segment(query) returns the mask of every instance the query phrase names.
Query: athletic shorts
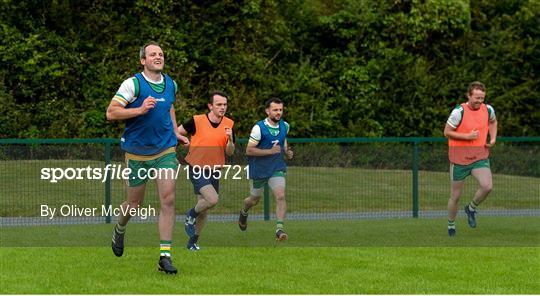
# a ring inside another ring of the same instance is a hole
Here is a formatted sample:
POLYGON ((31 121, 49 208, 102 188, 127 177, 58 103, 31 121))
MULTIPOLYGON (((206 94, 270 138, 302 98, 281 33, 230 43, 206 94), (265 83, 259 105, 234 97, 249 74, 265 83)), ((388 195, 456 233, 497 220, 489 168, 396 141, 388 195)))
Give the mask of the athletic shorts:
POLYGON ((163 155, 155 159, 143 161, 126 158, 127 167, 131 169, 128 181, 128 187, 135 187, 146 183, 150 175, 153 179, 155 177, 161 179, 174 177, 174 170, 176 170, 178 166, 178 162, 175 151, 163 155))
POLYGON ((285 187, 285 181, 286 171, 276 171, 270 178, 258 179, 250 179, 250 192, 251 196, 258 197, 262 196, 263 191, 266 184, 273 190, 280 187, 285 187))
POLYGON ((472 170, 482 168, 490 168, 490 163, 489 159, 484 159, 475 162, 468 165, 460 165, 451 163, 450 166, 450 172, 451 180, 454 181, 462 181, 466 179, 469 175, 471 175, 472 170))
POLYGON ((191 166, 189 168, 189 178, 193 185, 195 195, 200 195, 200 189, 207 185, 212 185, 217 193, 219 194, 219 179, 215 177, 220 175, 218 173, 214 174, 214 171, 210 170, 199 169, 200 167, 195 168, 191 166))

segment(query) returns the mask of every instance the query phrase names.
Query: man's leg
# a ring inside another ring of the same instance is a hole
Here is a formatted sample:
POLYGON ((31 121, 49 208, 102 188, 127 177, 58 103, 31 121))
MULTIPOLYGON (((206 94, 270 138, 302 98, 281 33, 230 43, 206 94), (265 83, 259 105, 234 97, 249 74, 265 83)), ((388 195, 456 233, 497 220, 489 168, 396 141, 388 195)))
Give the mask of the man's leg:
POLYGON ((289 237, 284 230, 284 223, 286 212, 287 206, 285 196, 285 178, 280 176, 278 177, 271 177, 268 182, 269 186, 272 190, 276 201, 276 219, 277 217, 276 226, 276 239, 280 241, 285 240, 289 237))
POLYGON ((111 244, 113 252, 117 257, 121 257, 123 255, 124 245, 124 238, 127 225, 131 217, 129 214, 129 208, 138 208, 143 201, 145 193, 145 183, 141 183, 143 184, 133 187, 128 187, 127 192, 127 200, 120 205, 121 209, 117 224, 115 226, 113 231, 112 242, 111 244), (125 217, 123 214, 124 211, 127 215, 125 217))
POLYGON ((468 217, 468 222, 470 227, 475 228, 476 226, 476 218, 475 218, 477 206, 481 204, 485 200, 492 189, 492 176, 491 171, 489 167, 481 167, 479 168, 474 168, 471 173, 476 180, 478 181, 479 187, 470 203, 466 205, 464 210, 468 217))
MULTIPOLYGON (((158 221, 158 225, 160 240, 165 241, 171 241, 174 227, 175 219, 175 179, 156 179, 157 188, 160 200, 160 212, 158 221)), ((168 252, 170 256, 170 252, 168 252)))
POLYGON ((456 232, 455 221, 457 214, 458 206, 460 197, 463 191, 465 181, 466 177, 470 174, 470 169, 466 166, 456 165, 451 163, 450 166, 451 191, 451 195, 448 201, 447 207, 448 211, 448 236, 455 236, 456 232))
POLYGON ((276 202, 276 237, 279 241, 286 240, 288 237, 284 229, 284 221, 287 207, 285 197, 285 188, 281 187, 273 190, 273 192, 276 202))
MULTIPOLYGON (((492 190, 493 185, 492 184, 492 174, 490 168, 479 168, 472 170, 472 175, 475 177, 479 184, 479 188, 476 192, 472 201, 478 206, 480 204, 484 201, 492 190)), ((474 210, 477 208, 475 206, 474 210)))
MULTIPOLYGON (((196 220, 195 228, 195 232, 194 236, 190 237, 188 241, 187 247, 189 250, 196 251, 200 250, 200 248, 198 244, 198 240, 201 234, 202 230, 206 224, 207 220, 208 210, 203 210, 202 212, 198 213, 196 220)), ((198 198, 203 198, 199 196, 198 196, 198 198)))
POLYGON ((158 222, 158 226, 159 230, 160 240, 171 240, 174 227, 175 217, 175 180, 156 180, 158 193, 160 200, 160 212, 158 222))
POLYGON ((455 220, 457 215, 459 200, 464 188, 465 181, 464 180, 460 181, 451 181, 451 195, 449 199, 447 204, 448 214, 448 233, 450 236, 454 236, 456 231, 455 224, 455 220))
POLYGON ((239 227, 241 231, 245 231, 247 228, 247 223, 248 213, 249 209, 258 204, 259 200, 260 200, 260 196, 255 196, 251 195, 244 199, 243 203, 243 207, 241 208, 239 217, 238 222, 239 227))
POLYGON ((260 196, 255 196, 249 195, 243 202, 243 210, 245 210, 246 214, 248 210, 254 206, 257 205, 260 200, 260 196))
POLYGON ((241 231, 245 231, 247 228, 247 223, 248 213, 249 209, 258 204, 259 200, 262 195, 264 186, 267 182, 266 178, 265 180, 249 180, 250 184, 250 194, 243 202, 243 206, 240 212, 238 223, 239 227, 241 231))
POLYGON ((197 217, 197 222, 195 226, 195 234, 197 237, 197 239, 200 235, 206 223, 208 214, 208 210, 203 210, 205 211, 200 212, 197 217))
POLYGON ((135 187, 127 187, 127 200, 121 204, 122 211, 120 211, 120 215, 118 219, 118 224, 126 226, 131 217, 129 214, 129 208, 138 208, 142 203, 144 199, 145 191, 145 183, 135 187), (125 216, 121 213, 125 212, 127 215, 125 216))
POLYGON ((197 195, 197 203, 195 207, 188 211, 188 216, 186 220, 186 231, 188 233, 189 239, 187 246, 188 249, 193 250, 197 250, 200 248, 197 244, 198 239, 206 223, 208 210, 212 208, 218 203, 219 197, 217 192, 213 185, 209 184, 202 187, 199 191, 201 195, 197 195), (191 225, 187 225, 192 221, 194 222, 191 225))
POLYGON ((199 213, 206 211, 212 208, 216 205, 217 205, 219 199, 219 195, 218 194, 212 185, 204 185, 200 190, 200 196, 198 196, 198 199, 197 203, 195 207, 195 211, 199 213))
POLYGON ((160 256, 158 264, 158 270, 170 274, 176 274, 177 270, 173 265, 171 258, 171 251, 173 231, 175 222, 175 190, 176 186, 175 171, 178 167, 178 161, 175 153, 168 153, 148 163, 151 168, 157 169, 158 173, 158 177, 156 181, 157 192, 160 200, 160 211, 158 219, 158 226, 160 241, 160 256))
POLYGON ((160 240, 160 259, 158 265, 158 270, 172 274, 177 273, 177 269, 172 264, 171 256, 170 252, 172 243, 172 238, 175 220, 175 180, 172 178, 156 179, 157 188, 160 200, 160 212, 158 221, 158 225, 160 240))

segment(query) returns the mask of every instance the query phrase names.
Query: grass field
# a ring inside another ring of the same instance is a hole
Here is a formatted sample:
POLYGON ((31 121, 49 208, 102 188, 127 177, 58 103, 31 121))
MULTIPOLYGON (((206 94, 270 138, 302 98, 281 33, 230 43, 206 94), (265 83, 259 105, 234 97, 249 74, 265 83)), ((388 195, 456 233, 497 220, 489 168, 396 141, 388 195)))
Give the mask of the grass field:
MULTIPOLYGON (((412 207, 412 172, 405 170, 372 170, 356 168, 297 167, 290 167, 287 176, 287 189, 288 211, 292 213, 327 212, 398 211, 410 211, 412 207)), ((81 207, 100 207, 104 202, 104 184, 97 180, 64 180, 54 183, 41 179, 40 172, 42 167, 104 167, 102 162, 42 160, 38 161, 2 161, 0 174, 4 187, 0 194, 0 217, 23 216, 39 216, 40 204, 46 204, 52 207, 59 207, 64 204, 76 204, 81 207)), ((494 189, 486 203, 481 206, 485 209, 540 209, 540 178, 494 174, 494 189)), ((444 172, 419 171, 419 205, 421 211, 438 210, 445 209, 449 193, 449 174, 444 172)), ((241 204, 241 200, 247 196, 249 185, 244 175, 241 180, 226 179, 221 181, 220 203, 214 212, 228 214, 237 212, 241 204)), ((194 199, 191 182, 185 178, 185 172, 181 170, 177 183, 177 211, 182 212, 192 206, 194 199)), ((112 204, 116 206, 125 200, 125 181, 115 179, 112 183, 112 204)), ((159 205, 154 182, 149 182, 145 202, 155 207, 159 205)), ((475 180, 468 178, 463 199, 470 200, 476 188, 475 180)), ((263 207, 257 207, 253 212, 261 212, 263 207)))
POLYGON ((175 254, 175 262, 181 273, 175 276, 160 274, 155 269, 156 262, 155 251, 145 248, 132 248, 124 258, 114 258, 109 248, 19 249, 2 250, 0 255, 4 261, 6 257, 19 258, 14 262, 5 263, 2 272, 2 294, 111 294, 274 294, 373 294, 538 294, 540 290, 538 282, 538 248, 351 248, 344 247, 326 248, 261 248, 216 248, 195 254, 182 251, 175 254))
POLYGON ((395 219, 340 221, 291 221, 286 224, 291 240, 278 244, 273 241, 273 222, 251 222, 246 233, 239 232, 235 223, 210 222, 200 240, 202 250, 195 253, 183 248, 186 238, 180 225, 175 231, 173 259, 180 272, 174 276, 159 273, 156 268, 158 254, 156 225, 152 223, 129 224, 124 256, 120 258, 114 256, 109 248, 112 225, 78 225, 15 227, 2 228, 1 267, 1 294, 21 293, 100 294, 118 293, 139 294, 249 294, 253 293, 308 294, 368 294, 372 293, 393 294, 540 294, 540 220, 536 217, 479 217, 479 227, 469 230, 464 219, 458 220, 458 237, 447 238, 445 219, 395 219), (35 246, 51 245, 55 247, 24 247, 29 241, 35 246))
MULTIPOLYGON (((427 294, 540 294, 540 220, 538 216, 510 217, 490 217, 482 215, 482 210, 540 209, 540 178, 494 174, 494 190, 481 208, 476 229, 470 229, 462 215, 457 221, 458 235, 452 239, 446 235, 446 218, 394 219, 326 220, 324 213, 395 211, 411 211, 412 173, 406 170, 374 170, 351 168, 290 167, 287 178, 288 213, 323 213, 316 221, 286 221, 286 228, 290 235, 290 241, 278 244, 273 240, 274 222, 251 221, 247 233, 240 232, 234 222, 209 222, 200 240, 202 251, 194 253, 185 249, 186 238, 180 221, 175 229, 172 255, 180 274, 170 276, 157 272, 158 246, 157 227, 155 223, 131 223, 128 229, 125 255, 117 259, 110 250, 111 224, 54 225, 2 225, 0 232, 0 294, 227 294, 427 294)), ((0 217, 38 217, 41 203, 55 208, 65 204, 76 204, 80 207, 99 207, 103 204, 104 186, 99 180, 65 180, 55 184, 40 179, 40 169, 44 167, 104 167, 102 162, 76 161, 2 161, 0 171, 3 188, 0 192, 0 217)), ((449 192, 448 172, 419 171, 420 211, 445 210, 449 192)), ((223 180, 220 202, 212 214, 236 214, 249 189, 246 178, 239 180, 223 180)), ((177 213, 181 214, 194 204, 191 183, 183 177, 177 181, 177 213)), ((124 181, 112 181, 112 204, 116 206, 125 199, 124 181)), ((145 203, 158 207, 154 182, 149 182, 145 203)), ((469 178, 461 205, 465 205, 475 190, 474 181, 469 178)), ((262 213, 260 204, 251 214, 262 213)))

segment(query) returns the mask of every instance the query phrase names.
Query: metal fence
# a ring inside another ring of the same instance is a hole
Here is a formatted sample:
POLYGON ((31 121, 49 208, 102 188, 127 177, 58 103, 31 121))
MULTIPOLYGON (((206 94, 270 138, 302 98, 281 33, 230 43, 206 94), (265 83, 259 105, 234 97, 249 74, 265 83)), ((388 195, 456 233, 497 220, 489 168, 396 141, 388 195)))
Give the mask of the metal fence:
MULTIPOLYGON (((294 159, 288 162, 287 186, 288 220, 318 219, 342 219, 445 216, 450 187, 446 138, 297 138, 288 140, 295 153, 294 159)), ((117 207, 126 198, 126 184, 119 172, 125 167, 123 153, 120 149, 118 140, 110 139, 0 139, 0 218, 2 225, 73 223, 110 223, 116 216, 106 209, 117 207)), ((540 137, 516 138, 500 137, 490 156, 494 178, 494 190, 480 209, 485 215, 540 215, 540 137)), ((220 204, 212 211, 211 219, 235 220, 243 199, 249 195, 249 185, 246 174, 245 140, 238 140, 236 154, 228 160, 228 174, 221 179, 220 204)), ((180 217, 195 201, 191 184, 187 178, 185 166, 178 169, 176 196, 176 209, 180 217)), ((274 200, 266 190, 264 201, 251 211, 251 219, 269 219, 273 217, 274 200)), ((145 206, 159 210, 159 201, 154 182, 148 181, 145 206)), ((477 186, 473 178, 468 178, 461 203, 469 202, 477 186)), ((151 214, 147 219, 137 218, 141 221, 156 221, 151 214)), ((185 154, 180 148, 178 153, 185 154)))

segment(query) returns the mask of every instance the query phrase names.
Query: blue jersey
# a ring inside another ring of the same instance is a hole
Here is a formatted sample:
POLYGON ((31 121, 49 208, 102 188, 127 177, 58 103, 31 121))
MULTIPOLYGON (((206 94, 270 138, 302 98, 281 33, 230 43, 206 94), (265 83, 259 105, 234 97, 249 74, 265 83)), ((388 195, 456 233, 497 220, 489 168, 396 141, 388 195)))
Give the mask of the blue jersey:
POLYGON ((260 127, 261 135, 261 139, 255 148, 266 149, 270 149, 277 142, 281 148, 281 153, 264 156, 248 156, 249 164, 249 179, 262 179, 269 178, 277 171, 286 171, 286 164, 283 158, 284 148, 287 130, 283 120, 279 120, 279 133, 275 136, 271 134, 267 126, 265 124, 263 119, 256 124, 260 127))
POLYGON ((174 82, 168 75, 164 74, 165 86, 162 92, 159 93, 153 90, 148 81, 138 72, 135 76, 139 83, 140 88, 138 96, 132 103, 128 104, 125 108, 138 108, 149 95, 156 99, 156 105, 145 114, 131 118, 126 120, 126 127, 121 140, 121 148, 126 152, 138 155, 151 155, 159 153, 166 149, 177 145, 177 139, 174 132, 174 128, 170 113, 171 107, 175 99, 175 93, 174 82))

